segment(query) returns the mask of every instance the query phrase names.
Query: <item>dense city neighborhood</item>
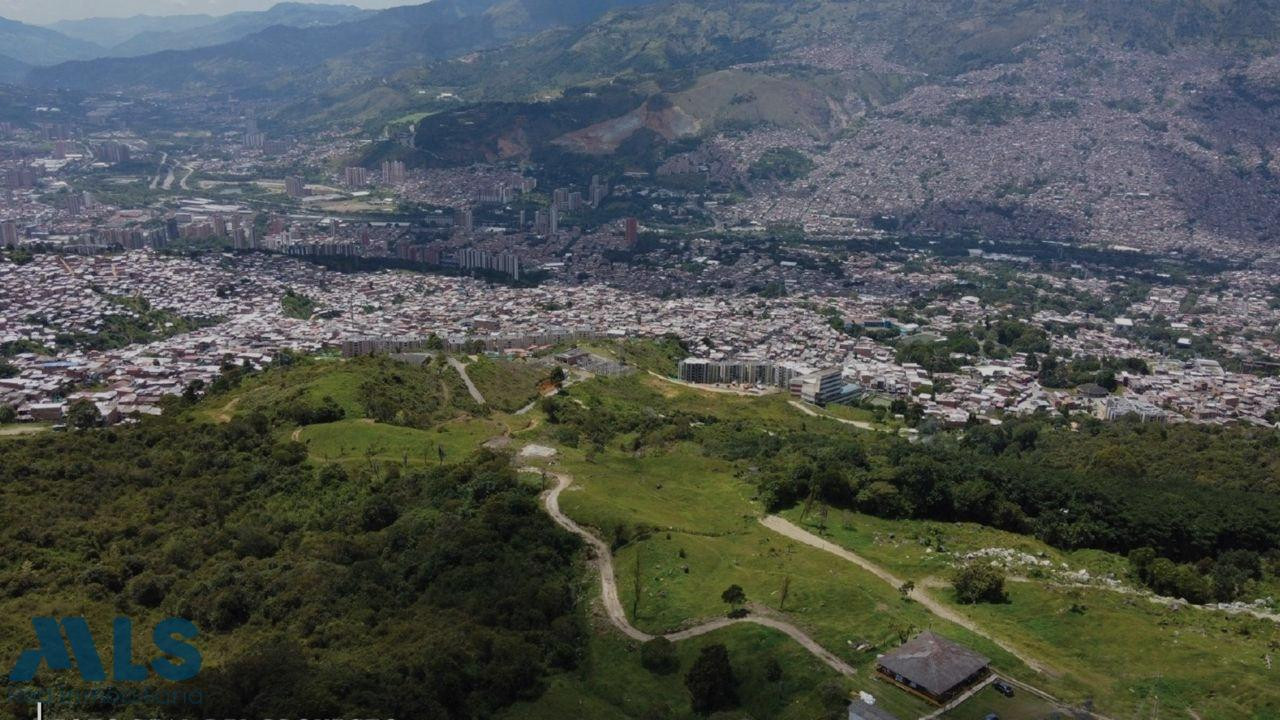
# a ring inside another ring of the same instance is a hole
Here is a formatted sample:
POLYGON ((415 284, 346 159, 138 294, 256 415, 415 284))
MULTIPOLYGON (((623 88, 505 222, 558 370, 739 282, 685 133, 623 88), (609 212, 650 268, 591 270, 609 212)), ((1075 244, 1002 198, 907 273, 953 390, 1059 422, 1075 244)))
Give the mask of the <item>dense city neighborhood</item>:
MULTIPOLYGON (((12 377, 0 379, 1 399, 17 408, 19 418, 57 422, 68 403, 83 396, 98 401, 105 417, 122 420, 135 413, 157 413, 161 398, 213 380, 227 362, 262 367, 282 352, 340 351, 344 343, 374 339, 393 341, 434 335, 458 343, 524 336, 528 343, 490 342, 492 351, 529 353, 574 340, 574 332, 621 338, 679 337, 691 356, 717 362, 762 362, 788 367, 787 379, 836 365, 861 397, 912 400, 929 417, 951 426, 1037 412, 1083 412, 1112 420, 1142 406, 1144 420, 1273 424, 1280 399, 1280 378, 1225 369, 1219 361, 1202 357, 1172 358, 1149 352, 1138 342, 1131 326, 1162 315, 1191 335, 1189 323, 1177 321, 1181 297, 1158 291, 1125 311, 1138 320, 1044 313, 1037 319, 1049 327, 1072 327, 1072 334, 1051 334, 1051 343, 1067 357, 1134 357, 1143 363, 1115 376, 1117 385, 1094 397, 1097 387, 1045 388, 1024 351, 997 357, 957 353, 958 367, 934 371, 900 358, 902 344, 944 344, 948 332, 1001 319, 1002 311, 970 296, 932 302, 921 322, 904 323, 889 316, 902 306, 891 296, 830 297, 813 293, 773 299, 731 296, 663 298, 604 285, 548 282, 535 287, 506 286, 479 279, 387 270, 356 274, 331 271, 299 259, 264 253, 209 254, 187 258, 136 249, 123 254, 76 256, 40 253, 27 263, 0 265, 0 302, 12 310, 0 321, 0 339, 12 377), (139 343, 111 336, 120 319, 145 334, 139 343), (287 312, 286 295, 306 298, 311 308, 304 317, 287 312), (849 330, 876 328, 875 337, 849 330)), ((1202 297, 1191 321, 1235 328, 1240 353, 1250 349, 1245 320, 1273 314, 1260 293, 1254 301, 1224 293, 1221 297, 1202 297)), ((887 286, 900 274, 873 270, 867 276, 887 286)), ((1261 353, 1274 351, 1273 343, 1255 346, 1261 353)), ((723 384, 767 385, 750 379, 723 384)))

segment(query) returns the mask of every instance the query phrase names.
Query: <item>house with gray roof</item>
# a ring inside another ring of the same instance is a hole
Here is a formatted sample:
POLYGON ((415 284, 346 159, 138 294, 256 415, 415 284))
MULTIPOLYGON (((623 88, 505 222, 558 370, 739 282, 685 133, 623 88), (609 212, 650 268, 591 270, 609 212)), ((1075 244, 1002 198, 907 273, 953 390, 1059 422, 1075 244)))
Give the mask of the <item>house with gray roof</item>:
POLYGON ((882 677, 936 704, 944 704, 989 675, 990 660, 983 655, 951 641, 931 631, 925 631, 903 645, 879 658, 877 668, 882 677))

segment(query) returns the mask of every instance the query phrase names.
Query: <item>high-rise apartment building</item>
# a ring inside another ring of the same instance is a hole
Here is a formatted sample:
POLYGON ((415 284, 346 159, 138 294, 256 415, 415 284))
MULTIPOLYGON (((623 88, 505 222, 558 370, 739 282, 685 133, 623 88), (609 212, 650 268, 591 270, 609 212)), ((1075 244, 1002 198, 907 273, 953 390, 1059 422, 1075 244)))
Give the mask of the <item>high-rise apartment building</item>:
POLYGON ((83 209, 83 197, 80 193, 70 192, 63 195, 60 199, 60 205, 69 215, 79 215, 83 209))
POLYGON ((725 384, 785 387, 792 382, 794 371, 790 366, 762 360, 745 359, 717 361, 698 358, 687 358, 679 363, 678 375, 683 381, 699 384, 725 384))
POLYGON ((467 233, 474 232, 474 216, 473 211, 469 208, 462 208, 455 214, 455 227, 467 233))
POLYGON ((521 273, 521 263, 518 256, 510 253, 492 253, 471 248, 463 248, 456 253, 455 261, 460 269, 480 269, 498 272, 519 280, 521 273))
POLYGON ((19 238, 17 224, 15 220, 6 220, 0 221, 0 246, 8 248, 16 248, 19 243, 19 238))
POLYGON ((625 242, 627 249, 635 249, 638 243, 638 219, 633 217, 628 217, 625 222, 625 242))
POLYGON ((385 184, 398 184, 405 182, 406 173, 405 164, 401 161, 384 161, 382 164, 382 179, 385 184))
POLYGON ((566 188, 558 188, 553 191, 552 205, 557 208, 566 209, 569 203, 569 190, 566 188))
POLYGON ((305 197, 307 193, 303 179, 296 176, 290 176, 285 178, 285 190, 287 195, 292 198, 299 199, 305 197))
POLYGON ((366 186, 368 182, 367 170, 363 167, 356 166, 345 168, 344 179, 348 188, 360 188, 366 186))
POLYGON ((96 157, 99 161, 114 164, 126 163, 130 161, 131 155, 129 146, 119 142, 109 141, 97 145, 94 150, 96 157))
POLYGON ((30 166, 19 167, 7 171, 5 177, 6 185, 12 189, 30 189, 35 187, 37 176, 36 171, 30 166))
POLYGON ((588 192, 588 200, 592 207, 598 208, 608 194, 609 188, 607 184, 602 181, 598 175, 593 175, 588 192))

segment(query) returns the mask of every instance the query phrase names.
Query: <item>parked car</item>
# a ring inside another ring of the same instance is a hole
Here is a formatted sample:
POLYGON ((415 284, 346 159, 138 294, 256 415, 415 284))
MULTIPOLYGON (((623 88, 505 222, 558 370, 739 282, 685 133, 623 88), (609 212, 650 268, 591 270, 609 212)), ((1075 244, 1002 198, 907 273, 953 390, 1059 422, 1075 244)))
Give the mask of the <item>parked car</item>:
POLYGON ((990 713, 985 716, 984 720, 1000 720, 999 716, 994 713, 990 713))
POLYGON ((1013 697, 1014 693, 1013 687, 1009 684, 1003 681, 997 681, 993 683, 993 688, 998 692, 1006 697, 1013 697))

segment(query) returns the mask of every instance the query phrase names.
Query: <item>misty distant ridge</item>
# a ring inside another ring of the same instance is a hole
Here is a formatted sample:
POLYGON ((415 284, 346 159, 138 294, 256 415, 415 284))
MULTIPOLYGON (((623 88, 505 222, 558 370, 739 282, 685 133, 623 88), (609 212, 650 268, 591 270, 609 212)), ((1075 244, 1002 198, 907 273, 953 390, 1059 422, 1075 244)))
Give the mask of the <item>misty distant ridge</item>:
MULTIPOLYGON (((164 92, 258 92, 268 88, 290 101, 312 97, 328 88, 363 82, 478 50, 490 49, 549 30, 575 27, 590 22, 614 9, 641 5, 649 0, 436 0, 377 11, 362 11, 345 21, 288 26, 280 21, 231 41, 200 48, 164 51, 164 56, 104 57, 29 70, 23 82, 39 87, 86 91, 146 88, 164 92)), ((331 6, 301 6, 312 10, 331 6)))
POLYGON ((195 28, 215 22, 219 17, 206 14, 191 14, 166 16, 138 15, 126 18, 102 17, 60 21, 44 26, 66 36, 94 43, 103 48, 112 48, 128 41, 141 34, 153 32, 178 32, 195 28))
POLYGON ((263 11, 247 11, 218 16, 203 14, 162 16, 140 15, 124 18, 96 18, 62 21, 42 27, 0 17, 0 82, 20 82, 31 67, 51 66, 70 61, 117 57, 134 57, 170 50, 193 50, 236 41, 271 27, 305 28, 339 24, 379 13, 349 5, 285 2, 263 11))
POLYGON ((34 26, 0 17, 0 55, 9 60, 27 65, 51 65, 71 60, 85 60, 99 56, 102 51, 101 47, 93 43, 69 37, 50 29, 34 26))
POLYGON ((188 50, 231 42, 272 26, 305 27, 342 23, 377 11, 363 10, 355 6, 290 2, 284 2, 263 11, 243 11, 217 16, 205 14, 164 16, 140 15, 127 18, 94 18, 56 22, 48 27, 67 36, 96 44, 106 50, 100 55, 108 57, 131 57, 169 50, 188 50))

